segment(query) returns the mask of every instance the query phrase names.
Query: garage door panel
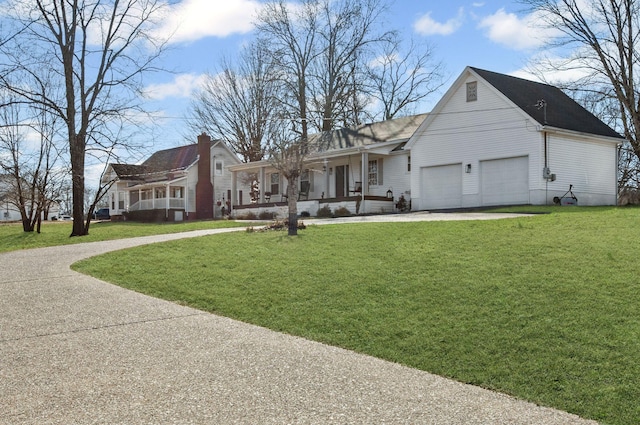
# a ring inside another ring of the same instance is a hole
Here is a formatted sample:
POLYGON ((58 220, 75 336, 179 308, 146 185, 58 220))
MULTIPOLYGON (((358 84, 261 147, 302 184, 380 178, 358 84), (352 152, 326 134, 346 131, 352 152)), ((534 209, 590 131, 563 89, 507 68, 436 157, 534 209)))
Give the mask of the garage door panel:
POLYGON ((421 172, 422 184, 422 192, 421 196, 422 200, 422 206, 427 209, 450 208, 462 207, 462 163, 430 167, 423 167, 421 172))
POLYGON ((487 206, 494 205, 525 204, 529 203, 529 173, 528 156, 511 158, 481 161, 481 184, 482 204, 487 206))

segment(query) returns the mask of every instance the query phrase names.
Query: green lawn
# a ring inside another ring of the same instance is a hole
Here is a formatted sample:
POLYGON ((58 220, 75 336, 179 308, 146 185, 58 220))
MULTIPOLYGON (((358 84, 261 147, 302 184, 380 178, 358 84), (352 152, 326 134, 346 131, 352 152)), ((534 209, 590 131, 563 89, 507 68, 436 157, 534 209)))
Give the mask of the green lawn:
POLYGON ((292 239, 279 232, 255 233, 244 232, 177 241, 112 253, 75 264, 75 268, 138 291, 269 328, 361 352, 495 390, 610 424, 636 424, 640 415, 640 282, 637 253, 640 243, 640 209, 595 208, 563 208, 546 215, 495 221, 399 223, 311 226, 292 239))
POLYGON ((63 245, 78 243, 120 239, 130 237, 182 232, 204 229, 227 227, 247 226, 233 221, 221 220, 219 221, 199 221, 175 223, 151 224, 128 222, 96 222, 91 224, 88 236, 69 238, 72 230, 72 223, 67 221, 43 222, 40 234, 33 232, 23 232, 21 223, 0 224, 0 253, 20 249, 24 249, 63 245))

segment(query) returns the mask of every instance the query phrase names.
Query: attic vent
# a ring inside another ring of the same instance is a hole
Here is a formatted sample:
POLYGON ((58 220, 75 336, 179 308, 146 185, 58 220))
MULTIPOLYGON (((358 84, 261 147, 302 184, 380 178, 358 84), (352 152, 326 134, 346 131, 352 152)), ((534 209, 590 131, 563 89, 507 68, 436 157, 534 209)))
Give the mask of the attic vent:
POLYGON ((477 101, 477 83, 475 80, 474 82, 470 82, 466 84, 466 98, 467 102, 477 101))

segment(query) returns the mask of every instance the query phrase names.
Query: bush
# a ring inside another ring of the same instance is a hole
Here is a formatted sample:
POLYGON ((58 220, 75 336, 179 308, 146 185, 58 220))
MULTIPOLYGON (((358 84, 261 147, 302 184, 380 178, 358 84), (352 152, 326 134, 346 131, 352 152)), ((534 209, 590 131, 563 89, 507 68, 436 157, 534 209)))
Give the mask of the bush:
POLYGON ((239 220, 256 220, 257 218, 257 216, 252 212, 248 212, 241 215, 238 215, 237 218, 239 220))
POLYGON ((261 213, 260 211, 259 218, 261 220, 272 220, 275 218, 275 214, 272 212, 266 211, 262 211, 261 213))
POLYGON ((328 204, 325 205, 317 211, 317 217, 322 218, 329 218, 333 216, 332 212, 328 204))
POLYGON ((335 217, 347 217, 352 216, 352 213, 345 207, 340 207, 336 209, 334 213, 335 217))

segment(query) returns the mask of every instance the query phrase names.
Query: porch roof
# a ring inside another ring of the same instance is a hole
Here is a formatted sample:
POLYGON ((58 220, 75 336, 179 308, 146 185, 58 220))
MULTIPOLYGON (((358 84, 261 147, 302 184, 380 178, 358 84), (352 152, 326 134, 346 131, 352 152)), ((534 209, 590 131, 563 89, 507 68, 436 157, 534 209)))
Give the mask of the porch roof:
MULTIPOLYGON (((324 158, 333 158, 345 156, 364 151, 380 150, 380 153, 388 154, 397 152, 403 149, 406 143, 429 114, 419 114, 376 123, 362 125, 355 128, 344 128, 321 134, 317 134, 310 136, 312 144, 318 147, 318 151, 308 156, 310 163, 316 162, 324 158)), ((268 160, 263 160, 230 166, 230 171, 239 171, 273 166, 268 160)))

